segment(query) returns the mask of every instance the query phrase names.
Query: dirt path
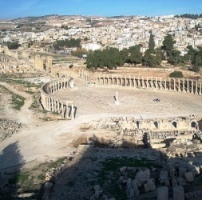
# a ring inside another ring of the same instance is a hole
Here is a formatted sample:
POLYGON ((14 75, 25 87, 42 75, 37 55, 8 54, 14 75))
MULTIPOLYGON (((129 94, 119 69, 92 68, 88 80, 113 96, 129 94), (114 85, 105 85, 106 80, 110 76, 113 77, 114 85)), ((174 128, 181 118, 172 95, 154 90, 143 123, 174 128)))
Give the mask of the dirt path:
POLYGON ((1 142, 0 149, 0 169, 31 161, 36 159, 43 161, 47 159, 55 158, 68 155, 68 153, 74 151, 68 145, 74 138, 80 134, 82 134, 79 130, 79 125, 84 122, 91 121, 93 117, 80 117, 79 119, 75 120, 68 121, 64 120, 58 121, 52 121, 48 122, 38 119, 35 112, 29 109, 32 102, 32 96, 24 92, 19 91, 9 84, 0 82, 0 84, 8 89, 14 93, 26 98, 25 103, 20 111, 11 110, 8 106, 5 111, 5 118, 11 119, 23 124, 23 128, 19 132, 15 134, 11 137, 1 142), (14 160, 17 151, 21 156, 21 160, 14 160), (17 149, 12 149, 12 144, 17 144, 17 149))

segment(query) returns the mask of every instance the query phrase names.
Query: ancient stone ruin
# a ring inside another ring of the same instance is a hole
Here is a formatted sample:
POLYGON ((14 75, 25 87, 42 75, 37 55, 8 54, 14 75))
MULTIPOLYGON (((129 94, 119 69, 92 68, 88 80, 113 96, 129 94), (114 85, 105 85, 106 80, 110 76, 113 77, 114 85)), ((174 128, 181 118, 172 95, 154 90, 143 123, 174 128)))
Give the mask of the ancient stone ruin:
POLYGON ((12 135, 17 133, 18 131, 22 126, 22 124, 20 124, 15 121, 13 121, 5 119, 0 119, 0 141, 5 140, 7 138, 12 136, 12 135))
POLYGON ((48 111, 55 112, 62 115, 63 118, 72 119, 75 117, 76 109, 76 108, 71 100, 67 101, 64 101, 56 98, 52 96, 52 94, 60 90, 69 89, 67 88, 71 89, 74 84, 74 82, 72 86, 72 79, 63 79, 51 82, 50 82, 44 85, 41 90, 41 103, 44 109, 48 111))

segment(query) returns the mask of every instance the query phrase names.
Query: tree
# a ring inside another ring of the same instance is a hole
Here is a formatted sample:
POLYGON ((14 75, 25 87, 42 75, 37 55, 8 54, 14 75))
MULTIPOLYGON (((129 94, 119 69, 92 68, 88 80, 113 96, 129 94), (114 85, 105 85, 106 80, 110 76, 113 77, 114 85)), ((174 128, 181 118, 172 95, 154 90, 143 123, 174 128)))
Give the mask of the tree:
POLYGON ((150 49, 146 50, 143 58, 143 64, 146 66, 154 67, 156 64, 156 58, 154 54, 151 54, 150 50, 148 50, 150 49))
POLYGON ((164 38, 162 49, 166 54, 166 57, 169 58, 171 56, 172 52, 174 49, 174 43, 175 45, 176 41, 174 41, 172 36, 169 34, 164 38))
POLYGON ((148 47, 151 53, 154 53, 155 45, 154 38, 154 34, 153 36, 152 31, 150 31, 149 45, 149 47, 148 47))
POLYGON ((200 55, 196 55, 193 61, 193 71, 198 72, 199 72, 202 65, 202 57, 200 55))
POLYGON ((198 49, 193 49, 193 47, 189 45, 190 46, 187 46, 188 51, 187 56, 189 57, 190 63, 191 61, 193 71, 198 72, 199 72, 201 67, 202 67, 202 47, 198 47, 198 49))
POLYGON ((136 64, 134 65, 141 63, 142 63, 142 58, 143 56, 140 50, 140 46, 138 45, 134 46, 133 46, 129 48, 129 59, 128 57, 129 62, 136 64))
POLYGON ((193 48, 190 44, 189 46, 187 46, 188 51, 187 55, 189 56, 189 60, 192 62, 194 60, 195 56, 197 53, 198 52, 194 49, 193 48))
POLYGON ((177 65, 179 63, 183 61, 181 54, 182 53, 174 48, 174 45, 176 42, 170 34, 168 34, 164 39, 162 49, 164 52, 165 59, 171 64, 173 65, 177 65))
POLYGON ((157 48, 155 49, 156 61, 157 65, 160 65, 162 61, 163 57, 163 54, 161 48, 157 48))
POLYGON ((176 50, 172 50, 171 53, 171 55, 170 55, 168 60, 170 64, 175 65, 176 65, 181 62, 181 59, 182 61, 180 54, 182 53, 180 51, 176 50))
POLYGON ((54 48, 57 50, 59 50, 65 47, 71 48, 72 47, 76 47, 80 48, 80 44, 81 40, 80 39, 76 39, 72 38, 73 39, 58 40, 53 44, 54 48))
POLYGON ((83 55, 87 53, 87 51, 85 49, 77 48, 75 52, 74 50, 72 53, 72 55, 77 57, 82 58, 83 55))
POLYGON ((123 62, 123 60, 120 53, 118 49, 114 48, 108 48, 101 51, 102 50, 97 50, 93 52, 89 53, 86 60, 87 68, 93 68, 97 69, 98 68, 102 68, 107 67, 109 69, 117 68, 117 66, 120 66, 123 62))

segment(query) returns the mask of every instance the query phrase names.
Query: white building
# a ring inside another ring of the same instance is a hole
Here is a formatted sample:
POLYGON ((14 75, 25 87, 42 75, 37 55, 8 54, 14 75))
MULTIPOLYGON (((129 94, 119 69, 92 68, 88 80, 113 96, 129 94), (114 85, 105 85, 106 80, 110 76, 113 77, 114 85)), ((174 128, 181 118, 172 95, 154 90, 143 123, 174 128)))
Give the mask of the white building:
POLYGON ((86 49, 87 51, 92 50, 93 51, 97 50, 102 49, 102 46, 100 44, 94 43, 84 43, 81 45, 82 49, 86 49))

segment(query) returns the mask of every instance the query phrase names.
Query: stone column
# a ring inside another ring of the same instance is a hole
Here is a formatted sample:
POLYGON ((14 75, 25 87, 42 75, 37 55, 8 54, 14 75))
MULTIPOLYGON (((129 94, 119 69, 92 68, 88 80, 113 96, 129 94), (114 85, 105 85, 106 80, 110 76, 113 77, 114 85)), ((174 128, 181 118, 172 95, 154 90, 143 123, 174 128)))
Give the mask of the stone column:
POLYGON ((49 110, 49 97, 47 95, 46 102, 46 106, 47 104, 46 110, 50 111, 49 110))
POLYGON ((202 83, 200 81, 199 93, 200 96, 202 93, 202 86, 201 88, 202 83))
POLYGON ((133 78, 134 85, 134 89, 136 87, 136 83, 135 76, 133 78))
POLYGON ((58 110, 57 107, 58 109, 57 104, 57 99, 53 99, 55 100, 55 112, 59 111, 58 110))
POLYGON ((57 104, 57 111, 60 115, 60 101, 58 99, 57 104))
POLYGON ((53 101, 51 97, 50 100, 50 111, 53 111, 53 101))
POLYGON ((64 119, 64 105, 62 101, 61 103, 61 113, 64 119))
POLYGON ((193 84, 193 80, 191 80, 191 92, 193 95, 194 91, 193 84))
POLYGON ((88 82, 88 72, 86 72, 86 82, 88 82))
POLYGON ((52 105, 52 111, 55 112, 55 99, 53 97, 52 102, 53 107, 52 105))
POLYGON ((162 90, 162 78, 161 77, 159 78, 160 90, 162 90))
POLYGON ((137 80, 138 85, 138 89, 140 86, 140 79, 138 75, 138 82, 137 80))
POLYGON ((50 95, 48 99, 49 109, 47 110, 51 111, 51 100, 50 95))
POLYGON ((173 82, 174 86, 173 90, 174 89, 175 92, 176 90, 176 84, 175 86, 176 83, 174 78, 174 84, 173 82))
POLYGON ((54 94, 57 90, 57 84, 55 80, 54 85, 54 94))
POLYGON ((183 91, 181 89, 181 81, 182 80, 178 79, 178 87, 177 91, 181 91, 179 92, 183 91))
POLYGON ((145 87, 144 77, 140 78, 142 79, 142 88, 146 88, 145 87))
POLYGON ((132 81, 131 76, 129 77, 130 87, 132 87, 132 81))
POLYGON ((164 83, 164 88, 166 91, 167 87, 167 83, 165 78, 164 83))
MULTIPOLYGON (((74 105, 72 103, 71 108, 71 119, 74 119, 74 105)), ((67 105, 68 107, 68 104, 67 105)))
POLYGON ((174 186, 173 189, 173 200, 184 200, 185 198, 184 192, 184 188, 181 186, 174 186))
POLYGON ((190 88, 189 83, 189 79, 187 79, 187 92, 190 93, 190 89, 189 86, 190 88))
POLYGON ((155 79, 155 88, 158 89, 160 89, 158 87, 157 76, 155 79))
POLYGON ((153 77, 151 77, 151 88, 153 88, 153 77))
POLYGON ((169 198, 168 193, 168 188, 164 186, 160 187, 158 187, 157 190, 157 200, 168 200, 168 196, 169 198))
POLYGON ((195 94, 198 94, 198 84, 197 83, 199 82, 195 81, 195 94))
POLYGON ((169 85, 169 91, 173 90, 172 89, 171 86, 171 79, 169 77, 169 83, 168 81, 169 85))

